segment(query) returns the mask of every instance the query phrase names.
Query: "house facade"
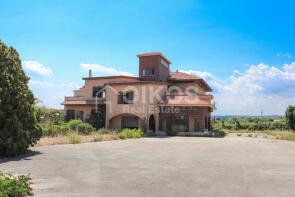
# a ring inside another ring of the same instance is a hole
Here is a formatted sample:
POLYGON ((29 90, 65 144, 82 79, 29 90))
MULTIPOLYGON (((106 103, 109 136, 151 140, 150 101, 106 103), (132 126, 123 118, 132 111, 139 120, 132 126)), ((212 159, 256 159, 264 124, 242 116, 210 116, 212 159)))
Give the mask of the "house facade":
POLYGON ((136 55, 139 59, 139 65, 138 69, 139 73, 139 77, 123 76, 115 76, 93 77, 90 69, 88 77, 84 78, 85 85, 78 90, 74 90, 74 96, 66 97, 63 104, 68 118, 87 120, 98 114, 103 117, 103 127, 110 129, 119 130, 126 128, 143 128, 155 134, 164 134, 170 131, 175 132, 180 135, 203 133, 208 133, 211 126, 210 120, 211 113, 214 109, 213 96, 209 93, 213 91, 208 84, 201 78, 182 72, 171 72, 170 69, 171 62, 162 54, 158 52, 136 55))

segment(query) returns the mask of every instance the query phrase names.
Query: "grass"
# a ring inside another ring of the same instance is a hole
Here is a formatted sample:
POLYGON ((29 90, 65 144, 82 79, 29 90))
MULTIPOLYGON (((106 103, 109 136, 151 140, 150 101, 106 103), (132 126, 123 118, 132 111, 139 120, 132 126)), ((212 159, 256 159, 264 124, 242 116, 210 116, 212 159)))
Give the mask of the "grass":
POLYGON ((68 137, 67 135, 70 144, 80 144, 82 140, 81 137, 82 136, 76 133, 70 133, 69 135, 68 133, 68 137))
MULTIPOLYGON (((89 135, 80 135, 81 140, 80 143, 96 142, 105 141, 118 140, 119 138, 117 134, 115 133, 101 134, 93 133, 89 135)), ((66 144, 74 144, 69 140, 73 137, 69 135, 58 135, 60 136, 50 137, 43 137, 38 141, 37 146, 55 145, 66 144)))
POLYGON ((266 138, 271 137, 277 139, 284 140, 295 141, 295 132, 290 131, 272 130, 257 131, 241 130, 229 130, 221 129, 217 131, 220 132, 224 132, 225 134, 229 134, 233 133, 237 135, 238 136, 244 136, 242 135, 249 137, 254 137, 256 138, 260 136, 261 137, 266 138))
POLYGON ((96 142, 105 141, 118 140, 119 138, 117 134, 113 133, 108 133, 110 134, 97 134, 94 140, 96 142))

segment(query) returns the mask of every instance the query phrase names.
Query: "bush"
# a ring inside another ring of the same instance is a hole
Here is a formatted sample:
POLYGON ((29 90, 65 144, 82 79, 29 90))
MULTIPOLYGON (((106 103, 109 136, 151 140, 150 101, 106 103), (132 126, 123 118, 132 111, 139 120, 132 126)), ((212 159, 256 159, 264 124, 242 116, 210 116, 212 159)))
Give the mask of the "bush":
POLYGON ((95 131, 96 129, 89 124, 84 122, 80 120, 69 120, 71 121, 67 122, 67 125, 70 130, 78 132, 80 134, 90 134, 90 133, 95 131))
POLYGON ((1 172, 0 173, 0 196, 3 197, 18 197, 30 195, 33 195, 32 190, 29 183, 30 179, 30 178, 31 177, 22 175, 20 176, 13 176, 9 174, 5 174, 1 172))
POLYGON ((106 134, 111 132, 107 129, 105 128, 100 128, 98 131, 99 134, 106 134))
POLYGON ((119 138, 122 139, 127 139, 127 133, 125 132, 119 132, 118 135, 119 138))
POLYGON ((81 136, 79 134, 75 133, 71 133, 69 134, 68 135, 68 139, 70 144, 77 144, 81 143, 82 139, 81 141, 81 136))
POLYGON ((18 52, 13 47, 8 47, 0 41, 0 155, 5 156, 14 156, 24 152, 28 147, 37 143, 42 134, 41 128, 38 124, 37 111, 34 105, 35 101, 34 95, 28 86, 29 78, 25 75, 18 52))
POLYGON ((221 130, 215 130, 212 132, 212 136, 215 137, 223 137, 227 134, 223 131, 221 130))
POLYGON ((87 121, 87 122, 97 129, 102 128, 105 126, 105 108, 100 108, 99 110, 98 108, 96 112, 96 110, 92 110, 91 113, 90 117, 87 121))
POLYGON ((119 131, 118 136, 120 139, 133 138, 139 138, 143 136, 143 131, 140 129, 130 129, 127 128, 123 129, 120 133, 119 131))
POLYGON ((292 105, 288 106, 285 113, 285 117, 287 121, 288 127, 294 131, 295 131, 295 106, 290 106, 292 105))
POLYGON ((65 124, 64 123, 60 125, 54 125, 50 123, 51 124, 44 125, 42 128, 43 137, 44 136, 48 136, 53 137, 60 135, 66 135, 71 132, 72 132, 70 128, 65 124))

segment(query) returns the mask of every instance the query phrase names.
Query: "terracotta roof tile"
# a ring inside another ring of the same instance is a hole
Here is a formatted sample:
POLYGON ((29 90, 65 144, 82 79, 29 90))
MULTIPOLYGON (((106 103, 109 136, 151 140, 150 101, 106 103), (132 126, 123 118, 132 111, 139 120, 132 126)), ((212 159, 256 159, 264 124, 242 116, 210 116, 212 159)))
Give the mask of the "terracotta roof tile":
POLYGON ((141 57, 152 56, 159 56, 163 58, 167 63, 172 64, 172 62, 161 53, 159 52, 150 52, 148 53, 138 54, 137 57, 141 57))
POLYGON ((170 75, 170 79, 173 80, 193 80, 200 79, 202 78, 193 75, 182 72, 171 72, 170 75))

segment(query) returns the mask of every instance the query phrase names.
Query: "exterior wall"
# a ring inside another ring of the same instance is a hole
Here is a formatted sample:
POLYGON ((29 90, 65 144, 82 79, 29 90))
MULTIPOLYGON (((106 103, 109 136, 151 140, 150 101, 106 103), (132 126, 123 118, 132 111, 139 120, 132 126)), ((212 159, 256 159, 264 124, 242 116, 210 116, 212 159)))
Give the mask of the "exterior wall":
POLYGON ((181 109, 179 113, 170 113, 172 114, 166 113, 168 114, 163 113, 159 114, 159 130, 162 131, 167 131, 167 124, 169 117, 177 115, 183 115, 187 117, 187 121, 188 132, 202 132, 206 131, 205 126, 205 116, 206 118, 210 117, 211 112, 210 111, 208 108, 204 107, 190 108, 192 107, 186 107, 185 109, 181 109), (199 130, 196 130, 195 127, 195 121, 198 121, 199 123, 199 130))
MULTIPOLYGON (((109 127, 107 128, 114 130, 121 130, 122 128, 122 118, 126 116, 134 116, 131 114, 121 114, 123 115, 119 115, 115 117, 113 117, 113 118, 109 120, 109 127)), ((142 128, 144 125, 144 121, 140 118, 138 116, 138 128, 142 128)))
POLYGON ((133 78, 125 78, 121 77, 123 78, 109 78, 93 79, 89 79, 85 80, 85 85, 79 90, 81 91, 80 95, 82 95, 85 99, 89 99, 93 98, 92 95, 93 87, 96 86, 104 86, 105 83, 118 82, 133 82, 140 81, 136 78, 132 79, 133 78))
POLYGON ((134 84, 131 86, 122 85, 118 85, 106 86, 106 126, 109 127, 109 121, 114 117, 125 113, 132 114, 138 117, 143 120, 148 121, 150 115, 154 113, 157 128, 157 118, 156 113, 153 109, 157 107, 157 99, 153 93, 156 93, 159 97, 163 97, 166 89, 167 89, 167 85, 163 84, 156 84, 150 83, 152 84, 134 84), (133 104, 118 104, 118 92, 125 92, 128 91, 134 91, 134 100, 133 104))
POLYGON ((170 74, 169 68, 168 68, 161 63, 161 57, 159 56, 148 56, 144 57, 140 57, 139 60, 139 74, 140 80, 147 81, 161 81, 166 82, 170 74), (144 68, 153 68, 154 70, 154 75, 152 76, 144 76, 142 75, 143 71, 144 68))
POLYGON ((171 83, 170 86, 174 86, 178 87, 183 91, 185 91, 186 88, 190 86, 193 86, 197 88, 198 92, 198 94, 203 95, 201 94, 205 94, 205 92, 203 88, 196 83, 191 82, 185 83, 184 82, 180 83, 179 82, 177 83, 171 83))
POLYGON ((65 111, 70 110, 75 110, 75 114, 78 111, 82 111, 84 112, 84 116, 83 119, 85 120, 89 118, 91 113, 91 111, 94 107, 95 109, 95 106, 89 105, 65 105, 64 108, 65 111))
POLYGON ((114 130, 120 130, 122 127, 121 122, 122 124, 122 117, 120 116, 119 116, 112 118, 109 122, 109 127, 107 128, 114 130))

